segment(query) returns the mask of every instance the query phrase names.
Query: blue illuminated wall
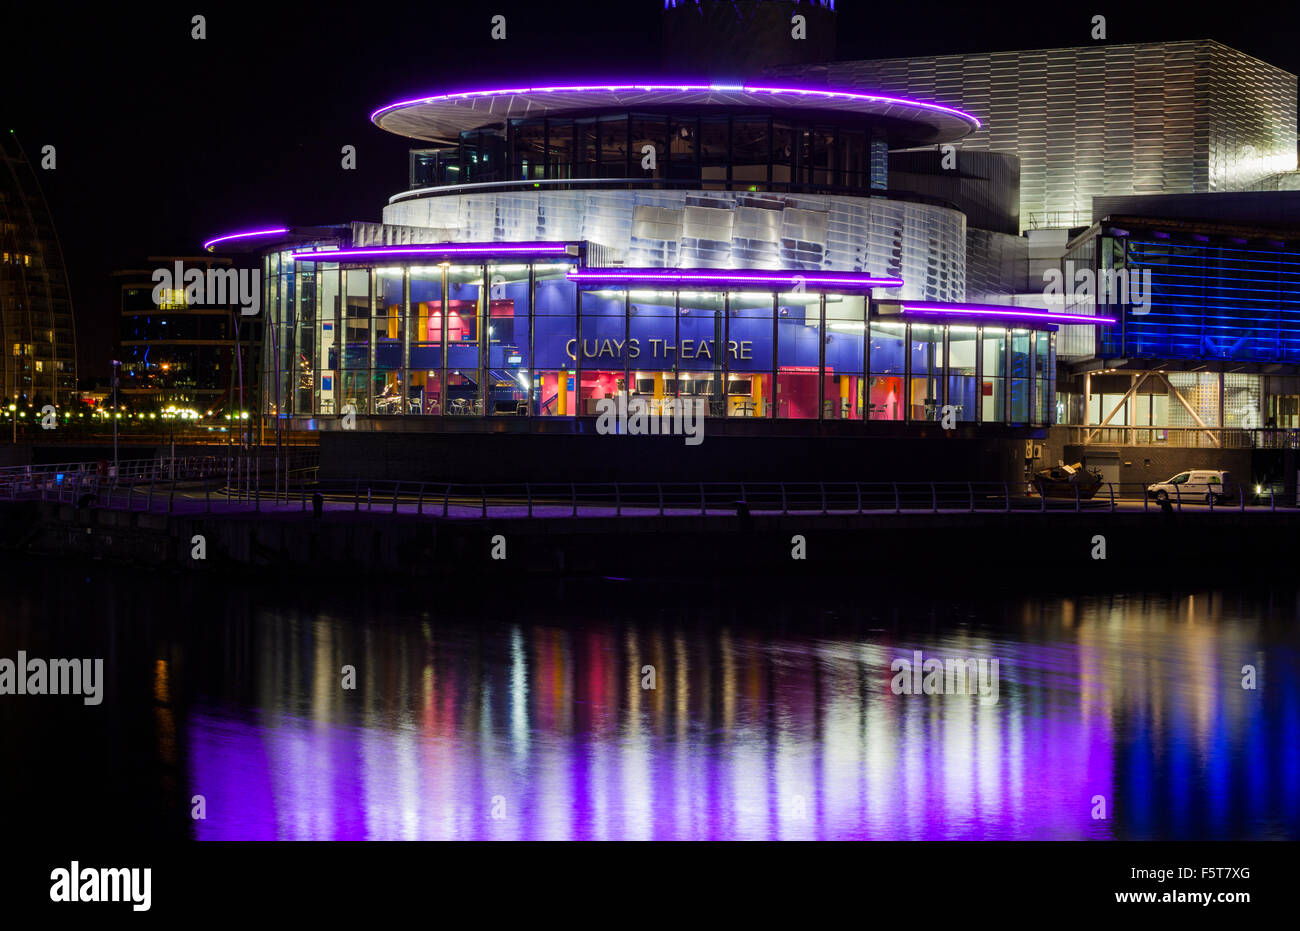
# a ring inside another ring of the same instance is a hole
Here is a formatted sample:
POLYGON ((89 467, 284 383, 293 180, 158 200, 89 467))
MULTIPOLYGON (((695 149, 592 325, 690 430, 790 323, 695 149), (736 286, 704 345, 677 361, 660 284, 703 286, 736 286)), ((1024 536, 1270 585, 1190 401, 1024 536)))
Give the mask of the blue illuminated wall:
POLYGON ((1150 312, 1141 315, 1134 306, 1124 306, 1123 326, 1101 329, 1102 355, 1135 358, 1224 360, 1266 363, 1300 363, 1300 251, 1295 244, 1248 244, 1238 241, 1224 242, 1182 241, 1135 233, 1123 246, 1129 273, 1151 270, 1150 312))

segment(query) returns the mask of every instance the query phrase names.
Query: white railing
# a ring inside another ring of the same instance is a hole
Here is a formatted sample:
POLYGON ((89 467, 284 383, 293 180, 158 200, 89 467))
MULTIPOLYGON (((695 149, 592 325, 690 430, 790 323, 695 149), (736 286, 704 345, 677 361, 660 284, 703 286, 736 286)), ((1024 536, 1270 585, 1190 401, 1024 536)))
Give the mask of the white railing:
POLYGON ((1300 429, 1268 429, 1128 426, 1084 426, 1072 425, 1067 427, 1068 443, 1080 445, 1133 446, 1162 446, 1174 448, 1275 449, 1300 449, 1300 429))

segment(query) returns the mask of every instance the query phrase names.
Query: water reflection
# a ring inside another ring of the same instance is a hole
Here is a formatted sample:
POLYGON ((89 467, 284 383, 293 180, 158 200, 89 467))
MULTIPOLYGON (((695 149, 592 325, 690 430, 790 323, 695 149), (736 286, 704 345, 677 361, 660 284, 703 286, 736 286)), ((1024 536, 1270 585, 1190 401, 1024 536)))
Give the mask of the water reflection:
MULTIPOLYGON (((199 839, 670 839, 687 838, 890 839, 1297 837, 1300 818, 1300 686, 1293 628, 1295 606, 1209 594, 1173 597, 1027 598, 1005 606, 891 604, 836 622, 756 628, 725 609, 677 618, 655 614, 558 621, 541 618, 509 623, 368 610, 314 614, 261 608, 224 638, 222 685, 197 698, 185 712, 188 791, 205 795, 209 818, 195 823, 199 839), (915 650, 940 658, 981 657, 999 660, 999 701, 990 705, 966 695, 898 695, 890 690, 890 662, 915 650), (1258 668, 1259 689, 1241 688, 1244 665, 1258 668), (345 666, 356 669, 356 689, 342 688, 345 666), (1100 796, 1108 817, 1094 819, 1100 796)), ((171 723, 159 717, 159 751, 171 746, 171 723)))

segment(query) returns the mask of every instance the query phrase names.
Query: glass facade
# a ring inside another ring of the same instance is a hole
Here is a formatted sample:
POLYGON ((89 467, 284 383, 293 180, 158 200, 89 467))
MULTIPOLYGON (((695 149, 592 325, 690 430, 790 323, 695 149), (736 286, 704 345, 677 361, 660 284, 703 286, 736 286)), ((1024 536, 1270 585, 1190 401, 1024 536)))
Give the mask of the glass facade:
POLYGON ((542 117, 509 120, 500 125, 461 133, 458 145, 414 150, 410 154, 410 185, 411 189, 472 183, 606 179, 689 183, 702 189, 796 192, 884 189, 886 139, 862 121, 837 124, 829 121, 801 122, 747 110, 739 113, 625 112, 578 118, 542 117))
POLYGON ((285 252, 265 259, 271 327, 267 337, 267 411, 305 417, 356 414, 463 418, 595 416, 599 401, 625 394, 646 399, 653 409, 675 398, 700 400, 710 417, 837 421, 941 422, 947 406, 958 423, 1046 424, 1054 407, 1054 333, 1047 330, 872 318, 869 302, 861 293, 833 293, 580 287, 566 277, 574 260, 518 261, 370 267, 321 261, 297 263, 285 252))
POLYGON ((1100 236, 1101 251, 1108 260, 1101 270, 1124 270, 1132 297, 1143 296, 1149 305, 1144 308, 1133 307, 1134 301, 1099 305, 1121 319, 1121 325, 1100 330, 1098 354, 1136 358, 1227 360, 1252 363, 1294 363, 1300 360, 1300 249, 1294 243, 1230 241, 1223 237, 1163 237, 1145 232, 1126 237, 1100 236))

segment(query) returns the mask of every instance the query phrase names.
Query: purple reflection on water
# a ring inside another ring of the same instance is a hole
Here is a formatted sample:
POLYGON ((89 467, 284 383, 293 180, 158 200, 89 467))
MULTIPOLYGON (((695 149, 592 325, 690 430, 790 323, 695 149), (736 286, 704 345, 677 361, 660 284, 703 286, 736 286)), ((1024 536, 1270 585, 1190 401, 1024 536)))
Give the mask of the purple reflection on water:
POLYGON ((1034 620, 992 634, 953 629, 921 639, 895 628, 816 638, 720 625, 660 625, 594 620, 583 626, 387 623, 380 637, 364 621, 318 619, 301 626, 269 612, 260 617, 251 654, 295 675, 257 675, 255 695, 192 706, 185 724, 190 791, 208 796, 209 818, 196 825, 200 839, 279 838, 348 839, 1015 839, 1296 836, 1299 819, 1296 773, 1296 653, 1280 646, 1261 654, 1255 622, 1182 618, 1171 605, 1119 606, 1099 603, 1037 605, 1034 620), (919 652, 938 659, 998 659, 997 702, 974 695, 894 694, 890 661, 919 652), (1237 672, 1239 656, 1270 656, 1270 692, 1243 691, 1237 672), (339 689, 338 669, 356 658, 358 630, 369 637, 357 691, 339 689), (654 688, 644 688, 646 667, 654 667, 654 688))
MULTIPOLYGON (((206 795, 211 816, 198 824, 199 839, 330 839, 889 838, 932 839, 1108 837, 1107 822, 1088 818, 1092 795, 1112 796, 1112 755, 1106 718, 1095 709, 1066 704, 1029 710, 1042 696, 1017 684, 1014 664, 1003 665, 1000 703, 984 706, 973 696, 892 695, 887 659, 912 650, 836 644, 777 671, 769 689, 744 680, 765 651, 759 643, 733 644, 731 680, 703 684, 681 668, 653 691, 641 690, 639 679, 589 661, 613 651, 612 639, 591 635, 560 643, 544 632, 534 637, 532 661, 523 678, 504 672, 500 691, 487 675, 473 703, 451 668, 425 679, 407 714, 360 715, 320 708, 317 715, 261 714, 256 724, 231 719, 214 707, 195 708, 189 722, 193 790, 206 795), (717 688, 718 707, 698 707, 717 688)), ((1053 656, 1021 649, 1015 660, 1028 663, 1034 681, 1051 681, 1053 656)))

